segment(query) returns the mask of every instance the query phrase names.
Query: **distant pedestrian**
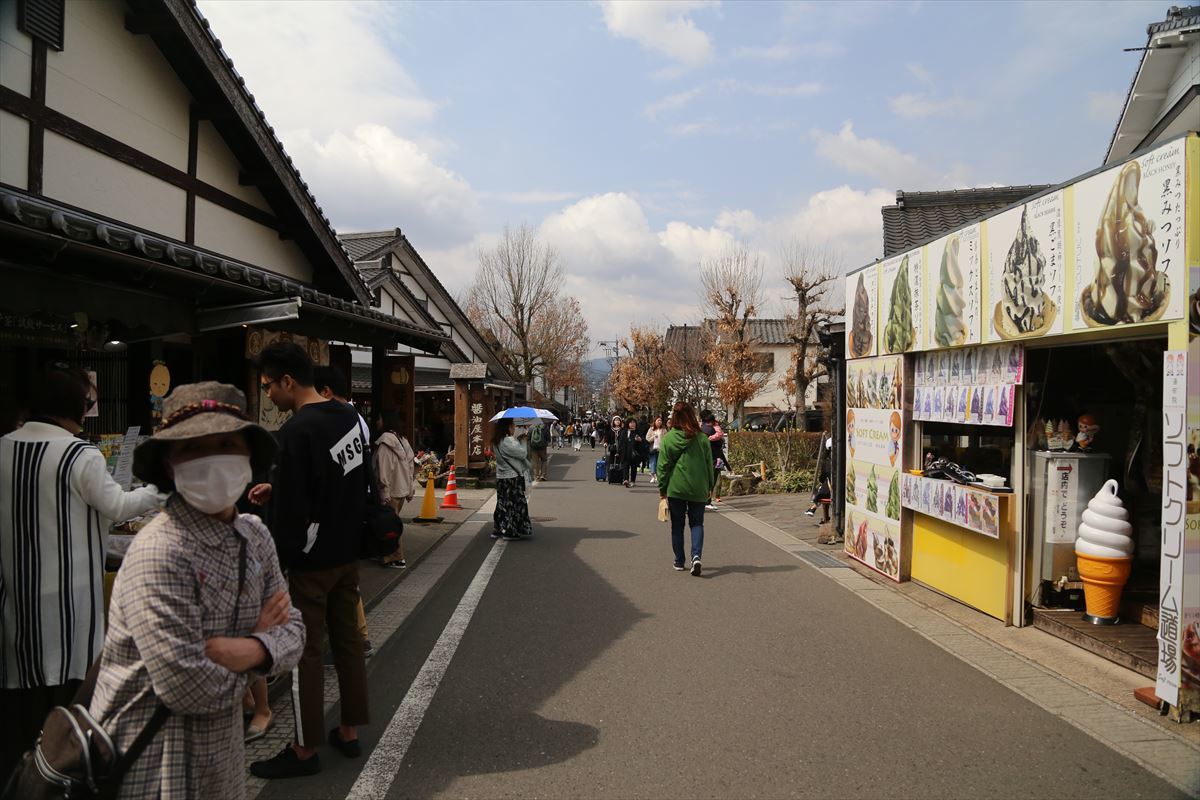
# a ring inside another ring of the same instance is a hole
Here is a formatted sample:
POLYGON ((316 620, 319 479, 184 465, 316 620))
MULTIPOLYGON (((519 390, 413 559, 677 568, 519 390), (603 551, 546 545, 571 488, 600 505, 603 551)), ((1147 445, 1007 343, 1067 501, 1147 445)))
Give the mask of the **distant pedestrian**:
POLYGON ((721 473, 726 469, 725 452, 725 434, 713 412, 707 410, 701 415, 702 425, 701 430, 706 436, 710 444, 714 477, 712 484, 711 497, 707 506, 708 510, 718 510, 718 504, 722 503, 719 494, 719 484, 721 473))
POLYGON ((279 342, 264 348, 255 363, 261 371, 260 386, 280 411, 294 412, 277 433, 280 447, 270 484, 260 484, 251 491, 251 501, 271 503, 270 518, 281 561, 288 572, 291 598, 302 615, 308 638, 294 681, 292 694, 296 739, 272 759, 252 763, 250 772, 259 778, 274 779, 313 775, 321 770, 317 747, 326 741, 348 758, 360 755, 357 727, 370 721, 364 652, 357 611, 360 600, 358 565, 362 541, 361 528, 367 501, 367 449, 357 412, 342 402, 324 399, 313 387, 313 363, 305 350, 290 342, 279 342), (322 659, 327 630, 339 684, 341 725, 325 735, 324 674, 322 659))
POLYGON ((546 480, 546 472, 548 457, 548 448, 552 434, 548 422, 537 422, 529 428, 528 441, 534 482, 546 480))
POLYGON ((153 485, 126 492, 108 473, 104 457, 94 445, 75 437, 82 431, 85 414, 96 404, 95 388, 85 370, 54 363, 34 376, 29 420, 22 427, 0 438, 0 677, 0 703, 5 721, 0 727, 0 787, 24 752, 34 745, 45 718, 54 705, 68 705, 98 654, 104 639, 103 584, 104 545, 110 525, 157 509, 165 498, 153 485))
POLYGON ((621 460, 627 467, 627 472, 623 485, 628 488, 635 485, 639 465, 642 459, 642 450, 643 440, 637 431, 637 424, 635 419, 629 418, 627 425, 618 433, 617 444, 621 460))
MULTIPOLYGON (((375 421, 378 436, 372 449, 374 471, 382 499, 399 515, 404 505, 415 497, 415 463, 413 449, 402 433, 403 426, 400 414, 394 411, 385 411, 377 414, 375 421)), ((401 570, 406 567, 402 538, 396 552, 382 560, 382 566, 401 570)))
POLYGON ((492 537, 515 540, 532 535, 532 525, 529 514, 526 493, 526 482, 531 479, 531 469, 526 446, 517 436, 517 430, 513 421, 501 419, 495 423, 492 446, 496 461, 497 500, 493 516, 494 526, 492 537))
POLYGON ((648 456, 651 484, 657 483, 657 463, 662 439, 666 432, 662 417, 658 416, 654 420, 647 432, 645 437, 648 450, 648 456))
POLYGON ((300 612, 292 606, 269 530, 256 516, 238 513, 235 505, 254 473, 268 468, 276 446, 269 432, 248 421, 244 393, 229 384, 207 382, 178 386, 164 401, 162 427, 135 451, 133 471, 141 479, 174 490, 163 512, 134 538, 113 587, 108 631, 89 711, 111 736, 118 752, 126 752, 163 704, 170 714, 122 780, 118 797, 175 800, 198 797, 233 798, 245 795, 245 774, 240 699, 250 676, 284 674, 301 659, 306 635, 300 612))
POLYGON ((693 407, 686 402, 677 402, 671 416, 671 429, 663 436, 657 462, 657 471, 660 496, 667 498, 671 524, 671 538, 674 557, 673 568, 681 571, 687 569, 683 539, 685 517, 691 533, 691 575, 701 576, 705 504, 709 498, 714 477, 711 446, 701 430, 701 424, 693 407))

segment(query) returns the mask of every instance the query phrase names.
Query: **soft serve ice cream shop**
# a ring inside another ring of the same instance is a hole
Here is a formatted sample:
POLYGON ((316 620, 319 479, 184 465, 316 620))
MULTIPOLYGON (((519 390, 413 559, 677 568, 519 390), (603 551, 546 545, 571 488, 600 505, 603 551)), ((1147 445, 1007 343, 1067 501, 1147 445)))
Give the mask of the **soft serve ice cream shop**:
POLYGON ((849 555, 893 580, 919 582, 1010 625, 1034 625, 1144 674, 1178 719, 1200 709, 1200 327, 1200 136, 1185 132, 846 275, 845 546, 849 555))

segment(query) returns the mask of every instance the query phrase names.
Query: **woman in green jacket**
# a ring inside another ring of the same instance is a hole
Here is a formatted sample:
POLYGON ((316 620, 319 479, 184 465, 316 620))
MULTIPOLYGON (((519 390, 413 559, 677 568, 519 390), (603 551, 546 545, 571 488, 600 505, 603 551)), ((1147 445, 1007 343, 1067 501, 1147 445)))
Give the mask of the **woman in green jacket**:
POLYGON ((658 457, 657 476, 661 497, 667 498, 670 514, 672 545, 674 553, 674 569, 682 571, 686 568, 683 535, 685 514, 691 530, 691 575, 701 575, 701 562, 704 534, 703 524, 705 505, 708 501, 713 482, 711 447, 706 436, 702 435, 700 421, 694 408, 689 403, 679 402, 674 406, 671 418, 671 429, 662 438, 658 457))

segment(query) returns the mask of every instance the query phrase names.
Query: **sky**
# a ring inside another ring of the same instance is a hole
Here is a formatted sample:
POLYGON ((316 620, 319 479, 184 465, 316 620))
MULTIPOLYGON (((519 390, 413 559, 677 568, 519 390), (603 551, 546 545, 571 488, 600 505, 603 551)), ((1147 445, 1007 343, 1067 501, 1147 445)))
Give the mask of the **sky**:
POLYGON ((339 233, 399 227, 453 293, 472 281, 480 249, 491 247, 506 226, 528 225, 558 251, 564 271, 563 291, 579 298, 594 342, 626 335, 631 324, 664 326, 699 320, 698 264, 740 244, 762 258, 767 316, 782 316, 785 290, 777 252, 790 239, 829 247, 849 270, 882 256, 881 206, 894 203, 895 192, 1064 181, 1100 166, 1140 56, 1122 49, 1145 45, 1147 24, 1164 18, 1170 2, 795 2, 637 1, 511 3, 200 0, 200 8, 339 233))

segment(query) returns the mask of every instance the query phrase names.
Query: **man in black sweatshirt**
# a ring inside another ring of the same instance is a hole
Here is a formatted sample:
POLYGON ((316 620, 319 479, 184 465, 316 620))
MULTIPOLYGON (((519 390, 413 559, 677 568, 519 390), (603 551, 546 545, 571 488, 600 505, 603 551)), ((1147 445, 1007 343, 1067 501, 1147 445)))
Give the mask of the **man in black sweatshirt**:
POLYGON ((287 573, 292 602, 301 611, 308 638, 298 669, 292 674, 299 691, 292 692, 297 739, 274 758, 251 764, 251 773, 261 778, 282 778, 316 774, 321 768, 316 748, 324 739, 323 653, 327 625, 341 692, 341 725, 328 733, 329 743, 350 758, 360 753, 356 726, 368 723, 368 699, 364 652, 357 619, 361 530, 367 495, 366 447, 357 412, 346 404, 325 399, 313 388, 313 363, 304 349, 289 341, 265 347, 257 360, 262 388, 278 410, 293 414, 277 433, 279 448, 270 484, 257 486, 250 492, 252 502, 271 502, 271 526, 282 565, 287 573))

